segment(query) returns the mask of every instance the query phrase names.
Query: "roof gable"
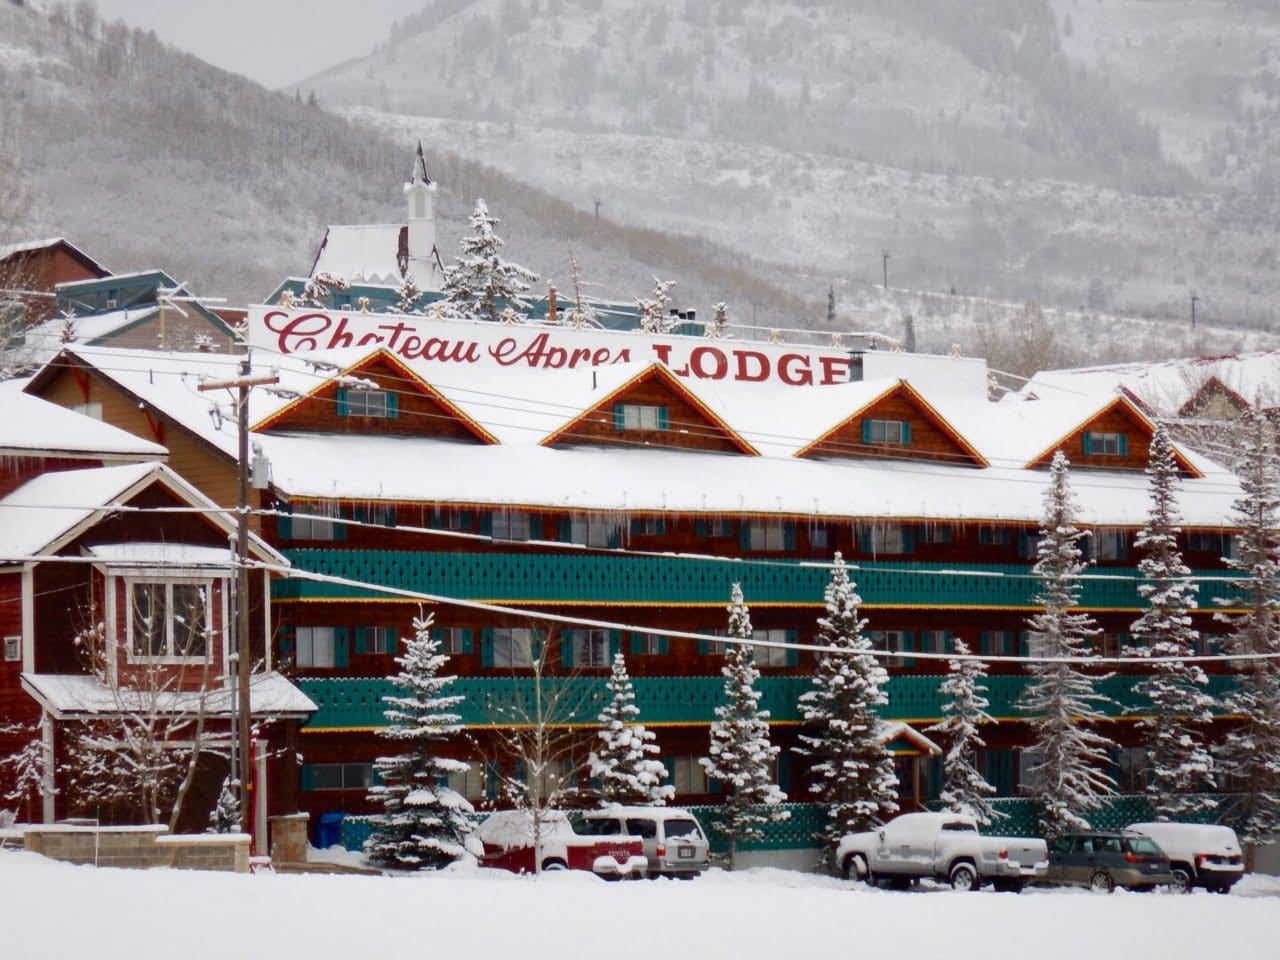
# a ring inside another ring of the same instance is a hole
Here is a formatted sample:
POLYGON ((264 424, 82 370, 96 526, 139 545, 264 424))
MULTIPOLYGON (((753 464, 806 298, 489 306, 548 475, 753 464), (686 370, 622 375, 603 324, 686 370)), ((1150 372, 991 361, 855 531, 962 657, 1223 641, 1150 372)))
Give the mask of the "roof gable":
POLYGON ((655 446, 737 453, 758 456, 759 452, 736 431, 700 397, 665 366, 655 363, 633 375, 576 414, 540 441, 542 446, 570 443, 592 443, 634 446, 655 446), (658 422, 652 427, 628 425, 624 408, 630 405, 655 409, 658 422))
POLYGON ((379 348, 253 425, 253 432, 284 431, 391 434, 405 436, 453 438, 490 444, 499 442, 488 430, 389 351, 379 348), (362 388, 387 392, 393 415, 376 419, 350 415, 350 398, 362 388))
MULTIPOLYGON (((1154 432, 1154 424, 1127 396, 1117 395, 1026 463, 1027 469, 1047 466, 1057 450, 1062 449, 1073 467, 1130 470, 1143 470, 1148 466, 1150 442, 1154 432), (1099 441, 1094 438, 1098 434, 1119 434, 1122 447, 1116 451, 1098 450, 1099 441)), ((1175 445, 1174 456, 1183 474, 1197 478, 1204 475, 1175 445)))
POLYGON ((794 456, 854 457, 911 460, 927 460, 984 467, 990 464, 973 445, 908 383, 900 380, 891 384, 797 451, 794 456), (905 422, 904 443, 888 443, 873 439, 872 421, 905 422))

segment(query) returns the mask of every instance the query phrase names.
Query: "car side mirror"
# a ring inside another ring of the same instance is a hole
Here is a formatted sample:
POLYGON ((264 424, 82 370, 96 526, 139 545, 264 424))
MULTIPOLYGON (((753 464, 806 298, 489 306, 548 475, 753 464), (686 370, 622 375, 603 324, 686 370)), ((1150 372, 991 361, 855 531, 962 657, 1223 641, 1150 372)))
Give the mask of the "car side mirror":
POLYGON ((885 839, 885 830, 882 828, 876 831, 878 838, 882 843, 885 839))

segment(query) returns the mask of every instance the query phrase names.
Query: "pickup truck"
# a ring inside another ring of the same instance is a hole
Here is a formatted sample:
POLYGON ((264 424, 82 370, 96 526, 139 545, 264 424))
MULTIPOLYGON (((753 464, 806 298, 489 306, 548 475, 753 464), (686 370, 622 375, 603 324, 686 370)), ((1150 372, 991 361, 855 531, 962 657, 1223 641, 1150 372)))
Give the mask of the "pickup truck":
POLYGON ((607 879, 642 878, 647 874, 648 863, 642 838, 635 836, 583 836, 575 832, 567 816, 561 811, 545 811, 535 850, 532 814, 524 811, 501 811, 492 814, 477 828, 475 836, 483 845, 483 854, 478 857, 479 865, 522 873, 561 870, 585 870, 607 879))
POLYGON ((1026 883, 1044 879, 1048 871, 1048 850, 1043 839, 988 837, 980 835, 976 821, 971 816, 949 813, 912 813, 899 816, 877 830, 845 835, 837 846, 837 860, 846 878, 902 885, 921 878, 949 881, 956 890, 976 890, 988 882, 996 889, 1019 892, 1026 883))

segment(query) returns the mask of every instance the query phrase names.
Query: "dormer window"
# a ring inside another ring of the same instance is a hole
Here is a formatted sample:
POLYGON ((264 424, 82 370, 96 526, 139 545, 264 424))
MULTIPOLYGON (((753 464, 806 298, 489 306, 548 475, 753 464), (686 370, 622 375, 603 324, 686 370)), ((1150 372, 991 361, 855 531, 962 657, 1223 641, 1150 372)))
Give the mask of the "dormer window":
POLYGON ((128 594, 131 606, 128 622, 130 659, 134 661, 159 660, 207 659, 209 651, 208 602, 209 582, 130 582, 128 594))
POLYGON ((909 445, 911 440, 910 422, 898 420, 865 419, 862 423, 862 443, 873 444, 898 445, 909 445))
POLYGON ((615 429, 622 431, 664 431, 669 429, 669 419, 667 407, 658 405, 636 404, 615 404, 614 411, 615 429))
POLYGON ((398 414, 397 394, 391 392, 378 390, 341 389, 337 390, 337 416, 345 417, 397 418, 398 414))
POLYGON ((1083 451, 1085 455, 1100 456, 1115 456, 1120 457, 1127 456, 1128 452, 1127 434, 1122 433, 1100 432, 1084 432, 1083 437, 1083 451))

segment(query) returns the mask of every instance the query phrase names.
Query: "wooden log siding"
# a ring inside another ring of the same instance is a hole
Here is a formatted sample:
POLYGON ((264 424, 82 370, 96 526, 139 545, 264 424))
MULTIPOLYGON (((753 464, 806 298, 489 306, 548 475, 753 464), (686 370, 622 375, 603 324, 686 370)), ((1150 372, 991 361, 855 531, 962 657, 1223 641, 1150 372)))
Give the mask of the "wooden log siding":
POLYGON ((923 460, 977 466, 973 455, 942 430, 907 395, 897 393, 878 401, 821 442, 808 450, 804 456, 923 460), (869 444, 863 441, 863 422, 868 420, 904 421, 910 425, 910 442, 906 444, 869 444))

